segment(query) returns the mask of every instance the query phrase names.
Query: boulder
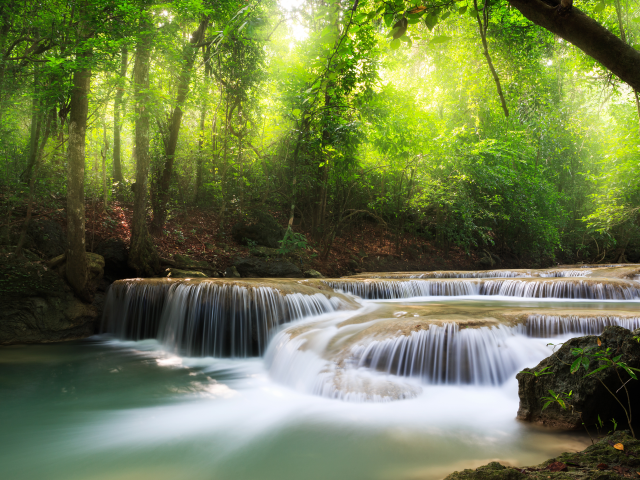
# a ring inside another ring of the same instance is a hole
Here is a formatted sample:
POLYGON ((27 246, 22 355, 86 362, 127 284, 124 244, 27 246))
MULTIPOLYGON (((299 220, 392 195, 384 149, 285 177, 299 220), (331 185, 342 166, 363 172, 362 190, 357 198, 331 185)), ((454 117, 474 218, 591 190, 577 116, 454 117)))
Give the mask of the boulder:
MULTIPOLYGON (((95 290, 103 278, 104 274, 105 261, 103 257, 95 253, 86 252, 89 270, 89 278, 90 290, 95 290)), ((55 270, 61 278, 66 278, 66 254, 63 254, 51 259, 47 264, 49 268, 55 270)))
POLYGON ((219 276, 212 265, 205 261, 196 259, 187 255, 175 254, 172 262, 166 262, 167 264, 180 270, 195 271, 201 272, 209 277, 217 277, 219 276))
POLYGON ((280 246, 278 242, 282 240, 285 233, 285 229, 281 227, 273 217, 267 213, 263 212, 256 212, 254 221, 249 223, 245 222, 240 222, 234 225, 232 229, 232 235, 235 241, 244 245, 251 245, 251 242, 258 245, 276 249, 280 246))
POLYGON ((104 271, 105 278, 111 282, 120 279, 136 277, 135 271, 128 266, 128 251, 125 242, 118 238, 109 238, 99 242, 95 250, 95 253, 102 256, 105 262, 104 271))
POLYGON ((167 275, 166 276, 170 278, 208 278, 208 276, 200 271, 190 270, 183 270, 175 268, 167 268, 166 271, 167 275))
POLYGON ((235 266, 230 266, 232 267, 227 268, 225 272, 225 277, 230 278, 241 278, 240 274, 235 266))
POLYGON ((234 264, 240 274, 244 277, 252 277, 275 278, 279 277, 298 278, 303 278, 302 271, 290 261, 283 259, 276 259, 252 257, 248 257, 237 260, 234 264))
POLYGON ((310 270, 306 270, 304 273, 304 277, 307 278, 325 278, 321 273, 315 270, 311 269, 310 270))
POLYGON ((85 304, 73 296, 69 287, 55 271, 38 262, 31 262, 11 254, 0 254, 0 345, 6 345, 26 343, 46 343, 84 338, 93 334, 99 317, 99 312, 95 305, 85 304))
POLYGON ((27 236, 25 244, 26 248, 33 250, 41 254, 44 258, 48 259, 62 254, 66 251, 67 240, 62 227, 56 222, 52 220, 40 219, 30 221, 27 231, 27 236))
POLYGON ((278 249, 261 246, 250 248, 249 252, 252 256, 261 257, 272 257, 280 255, 278 249))
MULTIPOLYGON (((543 360, 533 369, 526 368, 516 376, 519 386, 518 391, 520 402, 517 418, 521 420, 564 429, 583 429, 583 422, 588 426, 596 425, 598 416, 607 423, 606 429, 611 427, 609 419, 614 418, 621 427, 627 426, 625 413, 606 388, 614 392, 618 391, 617 398, 626 405, 626 394, 615 370, 610 368, 585 378, 586 371, 582 368, 574 374, 570 373, 571 365, 578 358, 571 353, 573 348, 589 349, 593 352, 604 351, 609 347, 613 355, 622 355, 621 360, 631 367, 640 369, 640 343, 633 337, 640 335, 640 329, 633 332, 618 326, 610 326, 605 328, 601 336, 587 336, 574 338, 565 343, 552 355, 543 360), (555 402, 543 410, 545 402, 542 397, 550 397, 549 389, 557 394, 572 392, 568 402, 569 406, 564 410, 555 402), (535 376, 535 372, 541 372, 546 366, 548 374, 535 376)), ((630 380, 626 385, 632 402, 636 402, 640 395, 640 380, 630 380)), ((625 383, 630 377, 625 371, 617 371, 625 383)), ((593 360, 589 371, 593 371, 599 365, 593 360)), ((640 425, 636 414, 634 429, 640 425)))

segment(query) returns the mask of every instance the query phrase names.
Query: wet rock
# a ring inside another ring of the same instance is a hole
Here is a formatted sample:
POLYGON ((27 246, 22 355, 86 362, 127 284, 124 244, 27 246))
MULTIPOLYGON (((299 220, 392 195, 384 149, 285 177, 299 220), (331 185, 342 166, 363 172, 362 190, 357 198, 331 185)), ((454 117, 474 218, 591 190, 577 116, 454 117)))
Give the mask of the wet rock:
POLYGON ((461 472, 455 472, 446 477, 445 480, 486 480, 519 479, 524 478, 534 480, 621 480, 625 478, 640 478, 640 442, 632 437, 628 431, 619 431, 601 439, 581 452, 571 452, 565 453, 532 467, 506 467, 496 462, 492 462, 475 470, 468 469, 461 472), (612 446, 623 443, 625 450, 618 450, 612 446))
POLYGON ((135 271, 128 266, 128 251, 126 245, 122 239, 116 238, 109 238, 99 242, 94 252, 103 257, 105 262, 104 273, 106 279, 111 282, 120 279, 136 277, 135 271))
POLYGON ((67 242, 66 236, 62 228, 56 221, 41 219, 39 220, 32 220, 29 225, 26 238, 25 247, 40 253, 43 257, 47 259, 63 254, 66 248, 67 242))
POLYGON ((325 278, 321 273, 315 270, 311 269, 310 270, 306 270, 304 273, 304 277, 307 278, 325 278))
POLYGON ((208 278, 208 276, 200 271, 192 270, 183 270, 175 268, 167 268, 166 271, 167 275, 166 276, 170 278, 208 278))
POLYGON ((163 263, 167 264, 171 267, 179 269, 179 270, 196 271, 203 273, 206 277, 215 277, 219 276, 212 265, 205 261, 196 259, 187 255, 175 254, 172 261, 163 260, 163 263))
POLYGON ((256 212, 254 222, 240 222, 233 226, 232 231, 232 235, 235 241, 244 245, 249 245, 253 242, 258 245, 276 249, 279 247, 279 243, 284 237, 285 231, 272 216, 264 212, 256 212))
POLYGON ((94 305, 85 304, 73 296, 69 287, 56 272, 39 262, 31 262, 24 259, 17 258, 12 254, 0 254, 0 345, 6 345, 26 343, 46 343, 84 338, 94 333, 94 328, 99 316, 98 308, 94 305))
POLYGON ((299 278, 303 277, 302 271, 296 265, 289 261, 284 259, 277 259, 253 257, 248 257, 237 260, 234 264, 240 274, 244 277, 253 277, 276 278, 280 277, 295 278, 299 278))
MULTIPOLYGON (((584 368, 574 374, 570 373, 571 366, 577 357, 572 354, 572 349, 577 348, 588 349, 592 352, 605 351, 608 347, 613 355, 622 355, 621 360, 634 368, 640 368, 640 344, 632 337, 640 335, 640 329, 633 332, 619 326, 610 326, 605 328, 601 336, 587 336, 574 338, 565 343, 552 355, 545 359, 532 369, 525 369, 517 375, 520 401, 517 417, 521 420, 566 429, 581 429, 583 420, 587 426, 596 425, 598 416, 605 421, 614 417, 620 426, 626 426, 625 413, 606 388, 616 393, 622 385, 615 370, 610 368, 585 378, 586 374, 584 368), (565 409, 556 404, 552 404, 542 411, 545 401, 540 398, 550 396, 549 389, 559 394, 572 392, 569 402, 569 407, 565 409), (533 372, 541 372, 545 367, 552 374, 535 376, 533 372), (597 346, 599 338, 602 346, 597 346)), ((632 402, 640 396, 640 381, 632 380, 626 384, 632 402)), ((618 393, 618 399, 626 405, 626 393, 621 389, 618 393)), ((626 372, 618 371, 625 382, 630 378, 626 372)), ((600 364, 593 360, 589 371, 594 370, 600 364)), ((640 424, 636 419, 633 428, 638 428, 640 424)))
POLYGON ((232 267, 227 268, 225 272, 225 277, 230 278, 241 278, 240 274, 235 266, 230 266, 232 267))
POLYGON ((515 469, 506 467, 497 462, 492 462, 487 465, 480 467, 475 470, 467 469, 461 472, 455 472, 445 477, 445 480, 516 480, 528 478, 526 475, 515 469))

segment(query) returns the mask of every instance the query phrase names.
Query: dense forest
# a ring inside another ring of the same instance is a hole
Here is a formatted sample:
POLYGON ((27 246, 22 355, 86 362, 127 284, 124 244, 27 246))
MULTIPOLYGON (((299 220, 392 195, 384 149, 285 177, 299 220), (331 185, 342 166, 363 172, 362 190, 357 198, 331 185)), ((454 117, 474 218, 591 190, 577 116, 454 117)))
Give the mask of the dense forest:
POLYGON ((67 278, 79 293, 86 282, 86 251, 92 251, 96 229, 102 237, 123 232, 129 247, 129 264, 139 276, 159 273, 161 252, 192 244, 187 253, 225 256, 231 250, 231 225, 270 213, 286 230, 280 250, 304 250, 315 263, 329 262, 347 240, 364 257, 371 242, 385 243, 391 255, 433 252, 475 265, 482 257, 524 266, 546 266, 556 263, 640 261, 639 217, 640 103, 638 97, 640 13, 630 0, 603 0, 555 3, 484 0, 443 1, 303 0, 299 2, 240 0, 178 0, 165 2, 113 0, 39 1, 4 1, 0 6, 0 158, 3 243, 22 249, 30 220, 40 215, 59 215, 69 237, 67 278))

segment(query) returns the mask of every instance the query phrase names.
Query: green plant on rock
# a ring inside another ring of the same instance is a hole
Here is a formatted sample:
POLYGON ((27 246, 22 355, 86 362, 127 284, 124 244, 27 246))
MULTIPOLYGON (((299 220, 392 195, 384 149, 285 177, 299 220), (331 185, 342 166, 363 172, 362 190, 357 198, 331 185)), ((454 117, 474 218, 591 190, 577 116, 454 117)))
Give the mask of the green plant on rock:
MULTIPOLYGON (((618 403, 624 411, 629 428, 633 437, 636 438, 632 423, 632 405, 627 385, 629 381, 638 379, 636 374, 640 369, 634 368, 627 365, 622 359, 622 354, 615 355, 610 346, 602 350, 600 338, 598 340, 598 345, 584 348, 574 348, 570 351, 576 358, 572 364, 570 370, 572 374, 577 373, 582 367, 587 373, 583 378, 587 377, 606 370, 613 369, 621 385, 615 393, 610 389, 601 378, 596 377, 602 385, 618 403), (626 395, 626 407, 616 394, 623 388, 626 395), (625 381, 621 374, 621 370, 629 375, 630 378, 625 381), (594 364, 598 365, 593 370, 589 370, 594 364)), ((617 425, 612 418, 614 425, 614 431, 617 425)))

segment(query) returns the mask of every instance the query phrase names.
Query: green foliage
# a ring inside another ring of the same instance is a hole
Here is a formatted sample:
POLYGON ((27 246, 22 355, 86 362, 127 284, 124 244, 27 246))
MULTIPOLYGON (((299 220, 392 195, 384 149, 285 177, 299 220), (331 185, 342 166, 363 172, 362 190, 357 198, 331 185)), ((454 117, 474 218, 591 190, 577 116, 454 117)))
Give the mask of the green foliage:
POLYGON ((284 239, 279 241, 280 246, 277 251, 278 254, 282 254, 284 255, 296 252, 300 250, 306 250, 308 246, 306 237, 302 234, 294 232, 291 228, 287 228, 285 234, 284 239))

